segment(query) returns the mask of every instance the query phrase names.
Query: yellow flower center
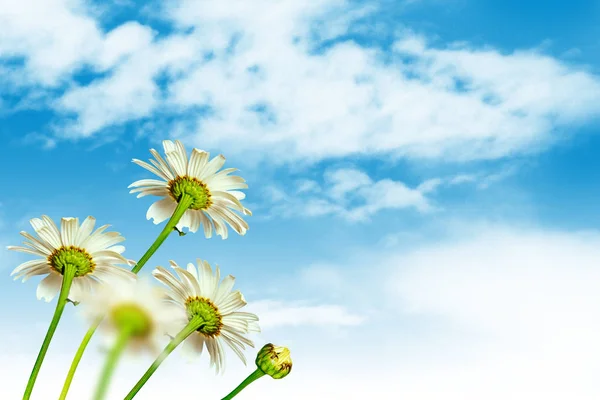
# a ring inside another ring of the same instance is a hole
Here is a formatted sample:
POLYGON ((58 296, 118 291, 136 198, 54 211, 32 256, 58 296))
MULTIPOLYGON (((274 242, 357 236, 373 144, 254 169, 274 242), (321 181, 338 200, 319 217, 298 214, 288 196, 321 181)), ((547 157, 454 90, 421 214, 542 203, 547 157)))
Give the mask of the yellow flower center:
POLYGON ((69 265, 75 268, 75 277, 80 277, 92 273, 96 267, 90 254, 83 249, 73 246, 62 246, 54 251, 48 258, 48 262, 53 269, 63 275, 65 268, 69 265))
POLYGON ((187 176, 179 176, 168 183, 168 188, 171 195, 178 203, 183 194, 186 194, 192 198, 192 205, 188 208, 195 210, 208 209, 212 203, 211 195, 206 184, 196 178, 187 176))
POLYGON ((186 300, 185 305, 189 320, 195 317, 199 317, 203 322, 197 330, 200 333, 208 337, 213 337, 218 336, 223 325, 222 321, 222 317, 216 306, 208 299, 200 297, 191 297, 186 300))

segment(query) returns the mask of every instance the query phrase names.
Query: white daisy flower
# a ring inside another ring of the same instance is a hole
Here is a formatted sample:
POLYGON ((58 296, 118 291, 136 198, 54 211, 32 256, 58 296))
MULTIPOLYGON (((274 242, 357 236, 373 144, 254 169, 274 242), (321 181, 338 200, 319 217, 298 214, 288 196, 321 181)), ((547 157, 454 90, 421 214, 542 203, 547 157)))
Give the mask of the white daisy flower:
POLYGON ((118 232, 104 232, 110 225, 104 225, 92 233, 96 219, 90 216, 86 218, 80 226, 78 218, 62 218, 60 231, 50 217, 44 215, 41 219, 35 217, 30 222, 38 237, 37 238, 24 231, 20 234, 27 239, 23 244, 27 247, 13 246, 8 246, 8 249, 37 255, 43 258, 24 262, 15 269, 10 275, 15 275, 15 280, 23 277, 23 283, 33 276, 42 275, 47 275, 39 284, 37 290, 37 298, 50 302, 60 290, 62 283, 64 270, 69 265, 76 270, 68 298, 73 301, 80 301, 84 294, 90 291, 100 282, 117 279, 134 279, 136 275, 114 264, 126 264, 126 260, 121 254, 125 249, 122 245, 115 245, 125 240, 118 232))
POLYGON ((168 293, 168 300, 179 307, 180 328, 186 325, 194 318, 199 320, 199 326, 194 333, 187 338, 183 345, 185 350, 194 354, 201 354, 205 346, 210 356, 210 366, 215 366, 217 373, 224 371, 225 359, 223 343, 227 344, 239 357, 246 365, 246 359, 242 351, 246 345, 254 347, 254 343, 244 336, 251 332, 260 332, 257 316, 250 313, 237 311, 246 305, 243 295, 239 291, 231 292, 236 278, 230 275, 226 277, 220 282, 220 271, 217 265, 214 274, 209 263, 198 259, 198 268, 191 263, 187 265, 187 270, 179 267, 175 262, 169 261, 178 277, 161 267, 157 267, 152 274, 169 288, 168 293))
POLYGON ((195 232, 203 225, 205 236, 209 239, 212 235, 213 225, 217 235, 227 239, 229 224, 239 235, 244 235, 248 229, 248 225, 236 211, 245 215, 252 215, 240 202, 246 195, 238 190, 247 188, 244 178, 229 175, 238 169, 230 168, 219 171, 226 161, 222 154, 209 161, 209 153, 195 148, 193 149, 189 160, 184 145, 179 141, 164 140, 163 144, 166 160, 161 157, 155 149, 149 150, 155 159, 149 160, 152 165, 134 158, 133 162, 155 174, 163 180, 149 179, 139 180, 130 185, 131 193, 138 193, 138 198, 148 195, 165 197, 151 205, 147 212, 147 218, 158 224, 170 218, 184 194, 188 196, 186 202, 190 204, 176 226, 180 231, 186 226, 191 232, 195 232))
POLYGON ((154 353, 160 352, 160 343, 167 333, 177 329, 179 321, 174 317, 173 306, 163 300, 166 294, 164 289, 151 286, 146 280, 137 279, 139 281, 121 280, 110 285, 104 285, 92 295, 86 295, 83 304, 82 314, 93 323, 100 317, 105 316, 100 326, 110 338, 115 339, 125 329, 129 330, 128 347, 134 351, 148 350, 154 353))

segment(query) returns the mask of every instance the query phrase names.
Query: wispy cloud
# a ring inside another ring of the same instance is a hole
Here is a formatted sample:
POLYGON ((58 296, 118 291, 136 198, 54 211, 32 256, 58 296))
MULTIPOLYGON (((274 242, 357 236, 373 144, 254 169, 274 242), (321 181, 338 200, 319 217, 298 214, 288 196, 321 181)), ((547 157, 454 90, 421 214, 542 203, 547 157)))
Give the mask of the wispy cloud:
POLYGON ((295 216, 303 216, 316 217, 327 215, 335 215, 351 221, 365 221, 375 214, 382 210, 397 209, 414 209, 422 213, 434 211, 435 207, 431 205, 425 194, 433 190, 438 181, 425 182, 417 188, 411 188, 402 182, 389 179, 374 181, 365 172, 352 168, 341 168, 326 171, 321 185, 315 181, 302 180, 296 185, 295 193, 286 193, 283 189, 276 186, 267 187, 264 197, 272 213, 288 217, 295 216))
MULTIPOLYGON (((555 132, 568 125, 583 124, 598 116, 596 105, 600 99, 600 79, 590 73, 537 52, 524 50, 510 53, 461 45, 431 46, 424 37, 407 31, 395 32, 397 38, 390 52, 363 46, 352 40, 340 38, 353 30, 370 10, 342 0, 323 0, 307 3, 285 0, 276 4, 260 1, 251 6, 241 1, 228 2, 227 6, 204 1, 181 1, 167 6, 162 15, 178 28, 174 33, 160 37, 148 26, 131 21, 105 33, 85 2, 64 0, 15 2, 3 0, 0 16, 4 34, 0 41, 0 50, 7 55, 24 58, 31 85, 61 86, 66 92, 50 104, 57 112, 74 117, 72 125, 61 127, 60 135, 71 137, 96 135, 107 127, 167 114, 176 116, 186 112, 187 140, 203 147, 223 147, 274 162, 299 160, 312 161, 355 154, 454 160, 492 159, 540 149, 559 139, 555 132), (74 72, 86 66, 95 79, 85 85, 69 82, 74 72), (323 40, 329 41, 326 49, 318 49, 323 40), (189 134, 189 118, 196 133, 189 134)), ((170 130, 178 130, 177 121, 170 123, 170 130)))
POLYGON ((387 210, 415 211, 422 214, 444 211, 444 207, 437 198, 452 187, 468 185, 483 190, 511 176, 518 171, 518 165, 510 165, 494 170, 427 179, 412 188, 402 181, 386 178, 374 181, 365 171, 352 167, 327 169, 318 180, 300 179, 285 187, 274 184, 266 187, 262 196, 264 203, 256 207, 270 210, 270 214, 288 217, 302 216, 309 217, 317 217, 332 215, 354 222, 365 222, 378 213, 387 210))

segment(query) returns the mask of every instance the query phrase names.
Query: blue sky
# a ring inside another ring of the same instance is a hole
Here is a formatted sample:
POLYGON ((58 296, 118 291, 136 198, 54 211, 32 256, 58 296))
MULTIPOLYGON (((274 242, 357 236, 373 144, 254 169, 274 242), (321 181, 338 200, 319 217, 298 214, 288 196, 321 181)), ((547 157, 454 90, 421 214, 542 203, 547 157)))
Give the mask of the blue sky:
MULTIPOLYGON (((600 3, 592 1, 538 2, 449 0, 373 1, 319 0, 305 4, 293 1, 176 1, 165 7, 160 2, 57 0, 0 1, 0 130, 4 168, 0 198, 0 245, 16 245, 32 217, 92 216, 125 235, 126 257, 137 259, 161 230, 144 217, 151 200, 128 194, 127 185, 150 174, 130 162, 132 158, 149 159, 149 148, 160 150, 163 139, 180 139, 187 145, 227 156, 226 166, 238 168, 249 185, 245 205, 253 211, 247 235, 208 239, 198 234, 169 238, 142 273, 171 259, 181 264, 201 257, 236 276, 239 287, 264 324, 256 343, 275 342, 291 347, 295 371, 283 381, 261 381, 244 392, 246 398, 280 398, 352 399, 375 393, 381 399, 505 399, 558 398, 597 399, 600 389, 590 372, 599 369, 600 349, 594 334, 600 327, 600 245, 599 189, 600 109, 600 3)), ((54 306, 35 300, 35 279, 23 285, 10 279, 9 272, 28 257, 3 251, 0 256, 2 310, 1 369, 13 399, 20 395, 54 306)), ((249 372, 228 353, 228 374, 215 380, 208 371, 206 358, 190 364, 176 356, 163 366, 139 397, 150 399, 189 393, 200 373, 208 398, 222 396, 249 372)), ((58 392, 73 352, 86 327, 69 308, 37 384, 58 392)), ((86 399, 102 356, 99 338, 73 388, 72 398, 86 399)), ((127 360, 112 390, 116 398, 129 387, 151 359, 127 360)))

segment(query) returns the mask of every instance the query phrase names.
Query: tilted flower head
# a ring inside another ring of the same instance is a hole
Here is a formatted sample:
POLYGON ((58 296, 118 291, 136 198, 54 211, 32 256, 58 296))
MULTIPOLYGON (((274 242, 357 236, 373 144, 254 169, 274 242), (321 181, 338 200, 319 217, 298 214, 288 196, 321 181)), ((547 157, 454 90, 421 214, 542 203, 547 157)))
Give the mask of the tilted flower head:
POLYGON ((243 177, 229 175, 237 169, 230 168, 219 171, 226 161, 222 154, 209 161, 209 153, 196 148, 192 150, 189 160, 184 145, 179 141, 164 140, 163 144, 166 160, 154 149, 149 150, 155 159, 150 160, 151 165, 135 158, 133 162, 155 174, 163 180, 149 179, 139 180, 130 185, 131 193, 139 193, 137 198, 149 195, 165 197, 151 205, 147 212, 147 220, 152 218, 155 225, 172 217, 178 203, 186 193, 191 199, 191 203, 176 226, 180 231, 186 226, 191 232, 195 232, 203 225, 205 236, 210 239, 213 228, 224 240, 228 235, 228 224, 240 235, 246 234, 249 225, 234 210, 246 215, 251 215, 250 211, 243 206, 240 202, 246 195, 238 190, 248 188, 243 177))
POLYGON ((125 240, 118 232, 104 232, 110 225, 104 225, 92 233, 96 219, 90 216, 86 218, 80 226, 78 218, 62 218, 60 231, 51 218, 45 215, 40 219, 35 217, 30 222, 38 237, 34 237, 26 232, 20 232, 27 240, 23 242, 26 247, 14 246, 8 246, 8 249, 33 254, 43 258, 28 261, 18 266, 10 275, 15 275, 15 280, 23 277, 23 283, 33 276, 42 275, 47 275, 39 284, 37 290, 38 299, 44 298, 48 302, 54 298, 61 288, 63 271, 69 265, 75 268, 75 274, 68 298, 73 301, 80 301, 83 294, 90 291, 100 282, 116 279, 134 279, 136 275, 115 265, 128 262, 121 254, 125 249, 122 245, 115 245, 125 240))
POLYGON ((292 362, 289 349, 285 347, 275 346, 269 343, 264 346, 258 353, 255 362, 257 367, 264 373, 275 379, 280 379, 286 376, 291 372, 292 366, 292 362))
POLYGON ((230 275, 226 277, 220 283, 220 271, 217 265, 214 273, 207 261, 197 260, 198 268, 190 262, 186 269, 180 268, 174 261, 170 262, 177 276, 161 267, 155 269, 152 274, 170 289, 168 293, 169 301, 179 306, 180 310, 180 327, 184 326, 193 318, 199 318, 203 320, 202 324, 184 343, 184 348, 193 353, 200 354, 205 345, 210 355, 211 367, 215 365, 217 373, 224 370, 225 355, 223 343, 227 344, 239 357, 246 365, 246 359, 242 351, 246 345, 254 347, 254 343, 244 336, 251 332, 259 332, 258 317, 254 314, 237 311, 246 305, 243 295, 239 291, 231 292, 236 278, 230 275))
POLYGON ((130 349, 135 351, 146 350, 153 352, 160 352, 160 342, 167 333, 178 328, 178 322, 174 317, 173 306, 164 301, 166 293, 163 288, 151 286, 147 281, 138 277, 138 281, 124 280, 117 281, 110 285, 104 285, 92 295, 85 295, 82 314, 92 322, 99 317, 105 316, 100 326, 109 336, 116 337, 125 329, 129 331, 130 337, 128 344, 130 349))

